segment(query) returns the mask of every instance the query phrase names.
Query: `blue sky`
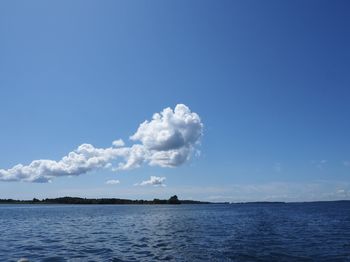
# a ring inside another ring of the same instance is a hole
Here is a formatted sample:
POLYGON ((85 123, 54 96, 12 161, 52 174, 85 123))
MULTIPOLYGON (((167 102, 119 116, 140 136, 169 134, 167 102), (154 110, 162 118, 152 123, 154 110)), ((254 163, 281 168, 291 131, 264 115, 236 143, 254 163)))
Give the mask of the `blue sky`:
POLYGON ((167 197, 176 193, 179 197, 217 201, 283 200, 288 201, 350 199, 350 102, 350 30, 349 3, 345 1, 199 1, 1 1, 0 6, 0 89, 1 93, 0 114, 0 169, 9 169, 20 163, 27 165, 35 159, 59 160, 85 142, 100 148, 108 148, 113 140, 122 138, 128 146, 132 144, 129 139, 143 121, 151 119, 153 114, 182 103, 198 114, 204 126, 200 144, 195 146, 202 152, 176 168, 152 167, 145 165, 137 169, 115 172, 101 168, 78 176, 56 178, 50 183, 0 182, 0 198, 38 198, 63 196, 144 198, 167 197), (152 176, 166 177, 165 186, 136 186, 152 176), (119 184, 105 184, 110 179, 119 180, 119 184))

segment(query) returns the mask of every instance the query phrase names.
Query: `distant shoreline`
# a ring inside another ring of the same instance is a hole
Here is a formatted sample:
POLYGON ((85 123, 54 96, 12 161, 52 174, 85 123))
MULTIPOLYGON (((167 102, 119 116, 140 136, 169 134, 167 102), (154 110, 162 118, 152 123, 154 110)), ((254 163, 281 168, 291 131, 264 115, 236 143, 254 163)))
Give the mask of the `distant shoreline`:
POLYGON ((46 198, 41 200, 34 198, 31 200, 2 199, 0 199, 0 205, 3 204, 45 204, 82 205, 157 205, 196 204, 220 204, 243 205, 266 204, 268 205, 283 204, 291 204, 314 203, 350 203, 350 200, 339 200, 317 201, 305 201, 295 202, 273 201, 263 201, 241 202, 210 202, 206 201, 186 200, 179 200, 176 195, 167 199, 140 200, 136 200, 115 198, 90 198, 72 197, 46 198))
POLYGON ((166 199, 141 200, 137 200, 114 198, 92 198, 70 197, 48 198, 40 200, 34 197, 32 200, 26 200, 4 199, 0 199, 0 204, 69 204, 92 205, 126 205, 124 204, 131 205, 144 205, 167 204, 173 205, 182 204, 211 204, 211 202, 198 201, 192 200, 179 200, 176 195, 166 199))

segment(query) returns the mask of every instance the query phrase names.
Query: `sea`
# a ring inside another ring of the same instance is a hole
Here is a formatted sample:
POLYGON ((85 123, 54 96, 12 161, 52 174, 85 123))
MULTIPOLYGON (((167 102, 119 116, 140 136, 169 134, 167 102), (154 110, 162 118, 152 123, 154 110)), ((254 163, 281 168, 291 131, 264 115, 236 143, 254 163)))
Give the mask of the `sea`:
POLYGON ((268 261, 350 261, 350 202, 292 203, 216 204, 178 205, 19 205, 0 205, 0 261, 115 261, 268 261))

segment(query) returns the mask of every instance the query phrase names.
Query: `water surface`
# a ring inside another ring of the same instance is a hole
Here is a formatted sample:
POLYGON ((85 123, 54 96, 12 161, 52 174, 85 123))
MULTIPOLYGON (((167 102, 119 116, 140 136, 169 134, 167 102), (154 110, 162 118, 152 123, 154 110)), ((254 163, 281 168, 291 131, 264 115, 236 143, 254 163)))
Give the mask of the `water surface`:
POLYGON ((30 261, 350 261, 350 203, 344 202, 331 203, 271 204, 227 205, 80 205, 0 205, 0 261, 17 261, 21 258, 26 258, 30 261))

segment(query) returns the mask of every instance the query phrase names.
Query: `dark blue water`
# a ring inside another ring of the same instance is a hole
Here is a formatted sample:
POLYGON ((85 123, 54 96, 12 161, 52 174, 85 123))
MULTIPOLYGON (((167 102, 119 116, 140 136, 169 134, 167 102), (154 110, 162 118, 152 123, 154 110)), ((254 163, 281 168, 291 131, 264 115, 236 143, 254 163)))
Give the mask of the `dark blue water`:
POLYGON ((189 205, 169 206, 165 205, 149 206, 54 205, 0 205, 0 261, 17 261, 21 258, 26 258, 30 261, 350 261, 350 203, 311 203, 307 204, 260 204, 238 205, 189 205))

